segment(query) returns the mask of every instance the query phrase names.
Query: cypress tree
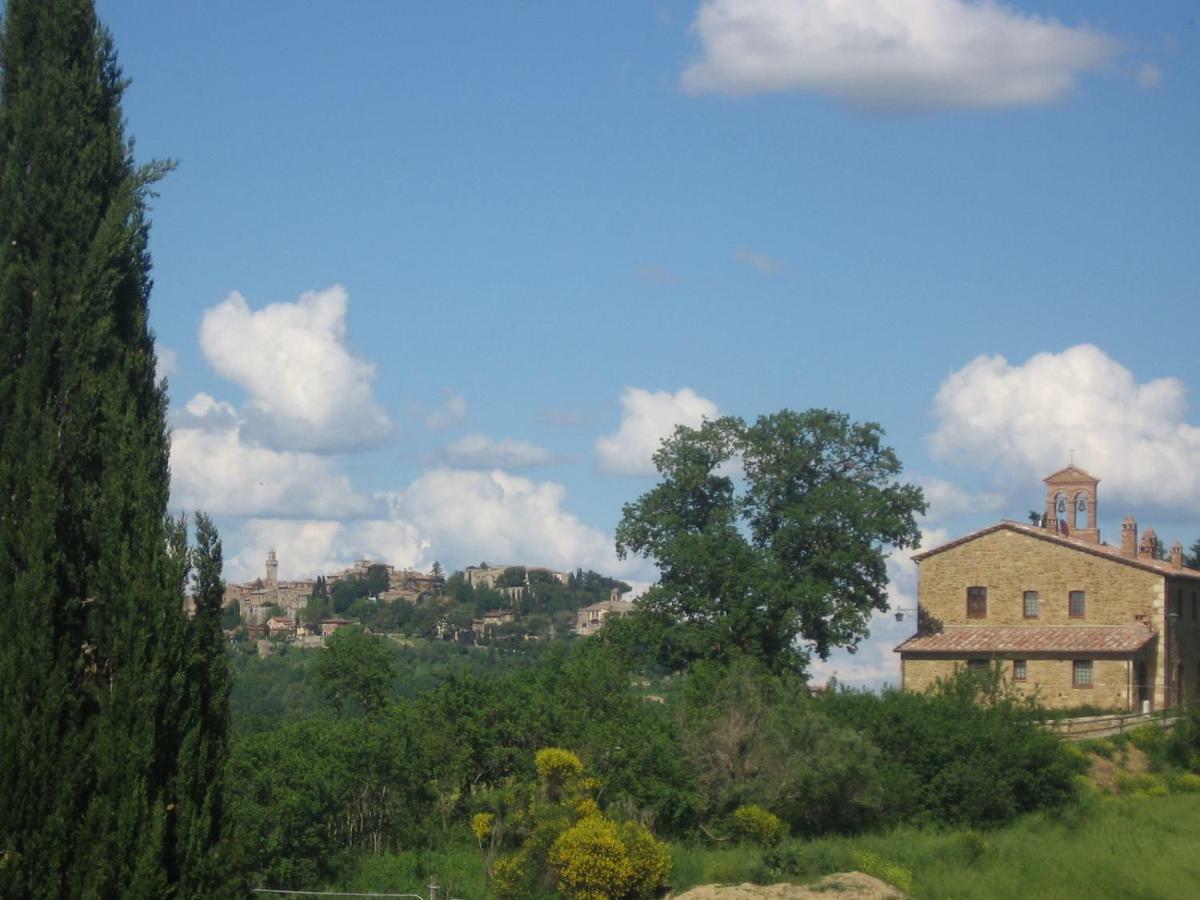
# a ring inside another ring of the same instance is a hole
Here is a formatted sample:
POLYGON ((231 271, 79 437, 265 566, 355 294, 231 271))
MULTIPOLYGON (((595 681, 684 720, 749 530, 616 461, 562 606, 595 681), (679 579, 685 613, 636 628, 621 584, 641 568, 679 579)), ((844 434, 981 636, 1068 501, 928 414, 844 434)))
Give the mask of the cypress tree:
MULTIPOLYGON (((147 195, 166 165, 134 166, 119 107, 124 85, 110 37, 97 20, 90 0, 7 0, 0 46, 0 628, 0 895, 40 897, 171 897, 206 892, 192 874, 219 838, 219 802, 197 783, 220 771, 225 733, 223 659, 208 605, 191 622, 183 615, 181 590, 189 570, 186 534, 166 519, 169 484, 165 385, 156 382, 154 345, 148 324, 149 273, 147 195)), ((211 569, 213 535, 202 539, 197 558, 211 569)))

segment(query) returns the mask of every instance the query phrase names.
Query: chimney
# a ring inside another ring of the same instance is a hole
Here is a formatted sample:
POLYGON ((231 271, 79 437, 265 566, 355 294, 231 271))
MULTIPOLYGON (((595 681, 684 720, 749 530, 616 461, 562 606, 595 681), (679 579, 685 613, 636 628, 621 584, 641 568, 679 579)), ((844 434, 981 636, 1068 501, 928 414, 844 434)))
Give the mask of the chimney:
POLYGON ((1173 568, 1179 569, 1183 569, 1183 547, 1180 541, 1176 540, 1172 546, 1170 556, 1170 561, 1173 568))
POLYGON ((1143 558, 1151 560, 1157 559, 1158 541, 1156 533, 1152 528, 1147 528, 1142 535, 1138 554, 1139 558, 1143 558))
POLYGON ((1133 516, 1126 516, 1121 527, 1121 552, 1125 557, 1136 559, 1138 554, 1138 530, 1136 521, 1133 516))

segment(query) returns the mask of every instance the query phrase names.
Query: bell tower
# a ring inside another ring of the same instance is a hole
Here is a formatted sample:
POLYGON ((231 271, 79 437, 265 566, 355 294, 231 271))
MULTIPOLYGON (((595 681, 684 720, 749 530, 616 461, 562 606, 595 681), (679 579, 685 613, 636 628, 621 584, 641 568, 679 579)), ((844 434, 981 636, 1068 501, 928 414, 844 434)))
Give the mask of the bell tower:
POLYGON ((274 586, 277 581, 278 562, 275 551, 272 547, 268 552, 266 560, 266 586, 274 586))
POLYGON ((1046 486, 1046 511, 1045 526, 1048 531, 1096 544, 1100 544, 1100 535, 1097 523, 1097 486, 1100 480, 1073 464, 1043 479, 1046 486))

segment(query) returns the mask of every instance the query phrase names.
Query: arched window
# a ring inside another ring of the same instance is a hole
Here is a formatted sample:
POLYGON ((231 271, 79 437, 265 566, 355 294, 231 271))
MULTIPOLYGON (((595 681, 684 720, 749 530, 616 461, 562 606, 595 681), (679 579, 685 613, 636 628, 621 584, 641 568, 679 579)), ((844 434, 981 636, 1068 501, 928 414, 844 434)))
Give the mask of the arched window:
POLYGON ((1055 496, 1054 507, 1057 530, 1060 532, 1066 532, 1070 513, 1067 495, 1060 493, 1055 496))
POLYGON ((1086 494, 1082 493, 1078 493, 1075 497, 1074 502, 1074 510, 1073 529, 1083 529, 1087 527, 1088 519, 1088 499, 1086 494))

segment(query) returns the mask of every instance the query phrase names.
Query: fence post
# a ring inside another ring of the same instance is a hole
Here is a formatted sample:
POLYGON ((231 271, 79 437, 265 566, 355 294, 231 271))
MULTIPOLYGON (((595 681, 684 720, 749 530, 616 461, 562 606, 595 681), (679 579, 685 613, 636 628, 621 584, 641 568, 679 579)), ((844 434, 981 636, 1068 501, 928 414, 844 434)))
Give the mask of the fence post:
POLYGON ((429 886, 430 895, 429 896, 429 900, 438 900, 437 896, 439 887, 438 886, 436 875, 432 875, 431 878, 431 882, 429 886))

